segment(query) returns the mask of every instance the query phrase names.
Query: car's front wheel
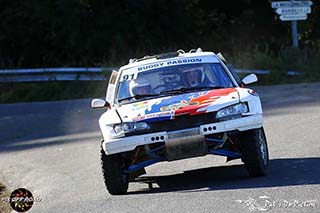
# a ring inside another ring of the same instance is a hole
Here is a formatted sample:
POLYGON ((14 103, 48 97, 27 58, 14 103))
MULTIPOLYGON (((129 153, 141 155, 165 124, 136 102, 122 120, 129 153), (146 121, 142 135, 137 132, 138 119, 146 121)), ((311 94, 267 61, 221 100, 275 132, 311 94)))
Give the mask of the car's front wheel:
POLYGON ((263 176, 267 174, 267 168, 269 161, 269 156, 267 142, 264 130, 263 128, 258 128, 260 129, 255 129, 242 132, 241 131, 240 138, 241 160, 244 162, 245 166, 248 171, 249 175, 255 177, 259 176, 263 176))
POLYGON ((128 186, 129 181, 128 174, 124 173, 125 167, 124 159, 123 158, 120 154, 106 155, 102 147, 101 148, 101 154, 102 170, 106 187, 110 194, 117 195, 124 194, 127 192, 128 186))

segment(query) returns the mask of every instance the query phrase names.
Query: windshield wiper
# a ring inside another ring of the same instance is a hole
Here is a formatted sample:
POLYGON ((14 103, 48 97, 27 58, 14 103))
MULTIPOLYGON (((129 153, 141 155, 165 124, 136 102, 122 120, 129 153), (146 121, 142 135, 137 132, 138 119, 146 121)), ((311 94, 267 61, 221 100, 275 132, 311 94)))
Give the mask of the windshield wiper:
POLYGON ((126 100, 137 99, 135 100, 140 99, 146 97, 154 97, 160 95, 158 94, 135 94, 137 95, 127 97, 125 98, 119 99, 118 102, 121 102, 126 100))
POLYGON ((226 87, 218 86, 201 86, 199 87, 193 87, 188 89, 193 90, 206 90, 219 89, 224 88, 226 87))
POLYGON ((202 86, 198 87, 182 87, 177 89, 161 91, 160 94, 180 94, 185 92, 194 91, 202 90, 206 90, 219 89, 224 88, 226 87, 216 86, 202 86))
POLYGON ((182 87, 181 88, 169 90, 165 90, 160 92, 160 94, 174 94, 178 93, 179 94, 184 92, 188 90, 190 88, 182 87))

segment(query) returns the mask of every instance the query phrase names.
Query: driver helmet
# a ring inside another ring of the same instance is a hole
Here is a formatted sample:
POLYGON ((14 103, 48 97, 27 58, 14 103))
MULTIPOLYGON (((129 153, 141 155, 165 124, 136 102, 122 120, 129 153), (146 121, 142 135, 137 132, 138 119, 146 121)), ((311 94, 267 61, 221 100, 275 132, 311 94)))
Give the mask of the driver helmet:
POLYGON ((149 82, 146 80, 142 78, 138 79, 136 79, 131 81, 129 85, 129 89, 131 97, 132 96, 139 95, 148 94, 152 93, 152 88, 149 82))
POLYGON ((176 87, 180 85, 181 83, 181 76, 177 73, 170 71, 166 72, 165 71, 162 75, 162 79, 161 77, 163 84, 167 89, 176 87))
POLYGON ((187 83, 192 87, 201 85, 204 80, 205 77, 203 71, 203 67, 201 66, 196 66, 198 67, 194 67, 186 69, 182 71, 184 75, 184 77, 187 83))

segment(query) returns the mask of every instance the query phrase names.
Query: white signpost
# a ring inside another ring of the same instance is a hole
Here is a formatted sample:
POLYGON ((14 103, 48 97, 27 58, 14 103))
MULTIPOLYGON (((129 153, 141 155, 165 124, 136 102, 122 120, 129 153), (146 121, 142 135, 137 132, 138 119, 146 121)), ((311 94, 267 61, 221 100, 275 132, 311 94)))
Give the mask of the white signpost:
POLYGON ((277 14, 282 15, 300 14, 307 14, 311 13, 311 8, 309 7, 285 7, 281 8, 278 8, 276 11, 277 14))
POLYGON ((274 8, 276 13, 280 15, 280 20, 283 21, 290 21, 292 22, 291 27, 292 25, 292 33, 293 45, 294 47, 298 47, 298 41, 297 24, 297 20, 306 20, 307 18, 307 14, 311 13, 311 9, 312 1, 308 0, 299 0, 301 1, 296 0, 293 0, 289 1, 282 1, 272 2, 270 7, 274 8))
POLYGON ((307 15, 305 14, 291 14, 287 15, 282 15, 280 16, 280 20, 285 21, 300 20, 305 20, 307 19, 307 15))
POLYGON ((312 1, 278 1, 276 2, 272 2, 272 8, 291 7, 309 7, 313 4, 312 1))

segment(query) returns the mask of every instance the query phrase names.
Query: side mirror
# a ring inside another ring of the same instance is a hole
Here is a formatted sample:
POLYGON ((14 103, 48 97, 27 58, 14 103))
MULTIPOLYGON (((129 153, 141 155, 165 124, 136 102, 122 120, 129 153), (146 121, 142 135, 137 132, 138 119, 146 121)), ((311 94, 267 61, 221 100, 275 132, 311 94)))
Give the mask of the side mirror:
POLYGON ((91 107, 94 108, 103 108, 110 107, 110 105, 107 101, 100 99, 93 99, 91 102, 91 107))
POLYGON ((242 82, 246 85, 253 83, 258 81, 258 79, 256 75, 255 74, 251 74, 247 76, 242 79, 242 82))

